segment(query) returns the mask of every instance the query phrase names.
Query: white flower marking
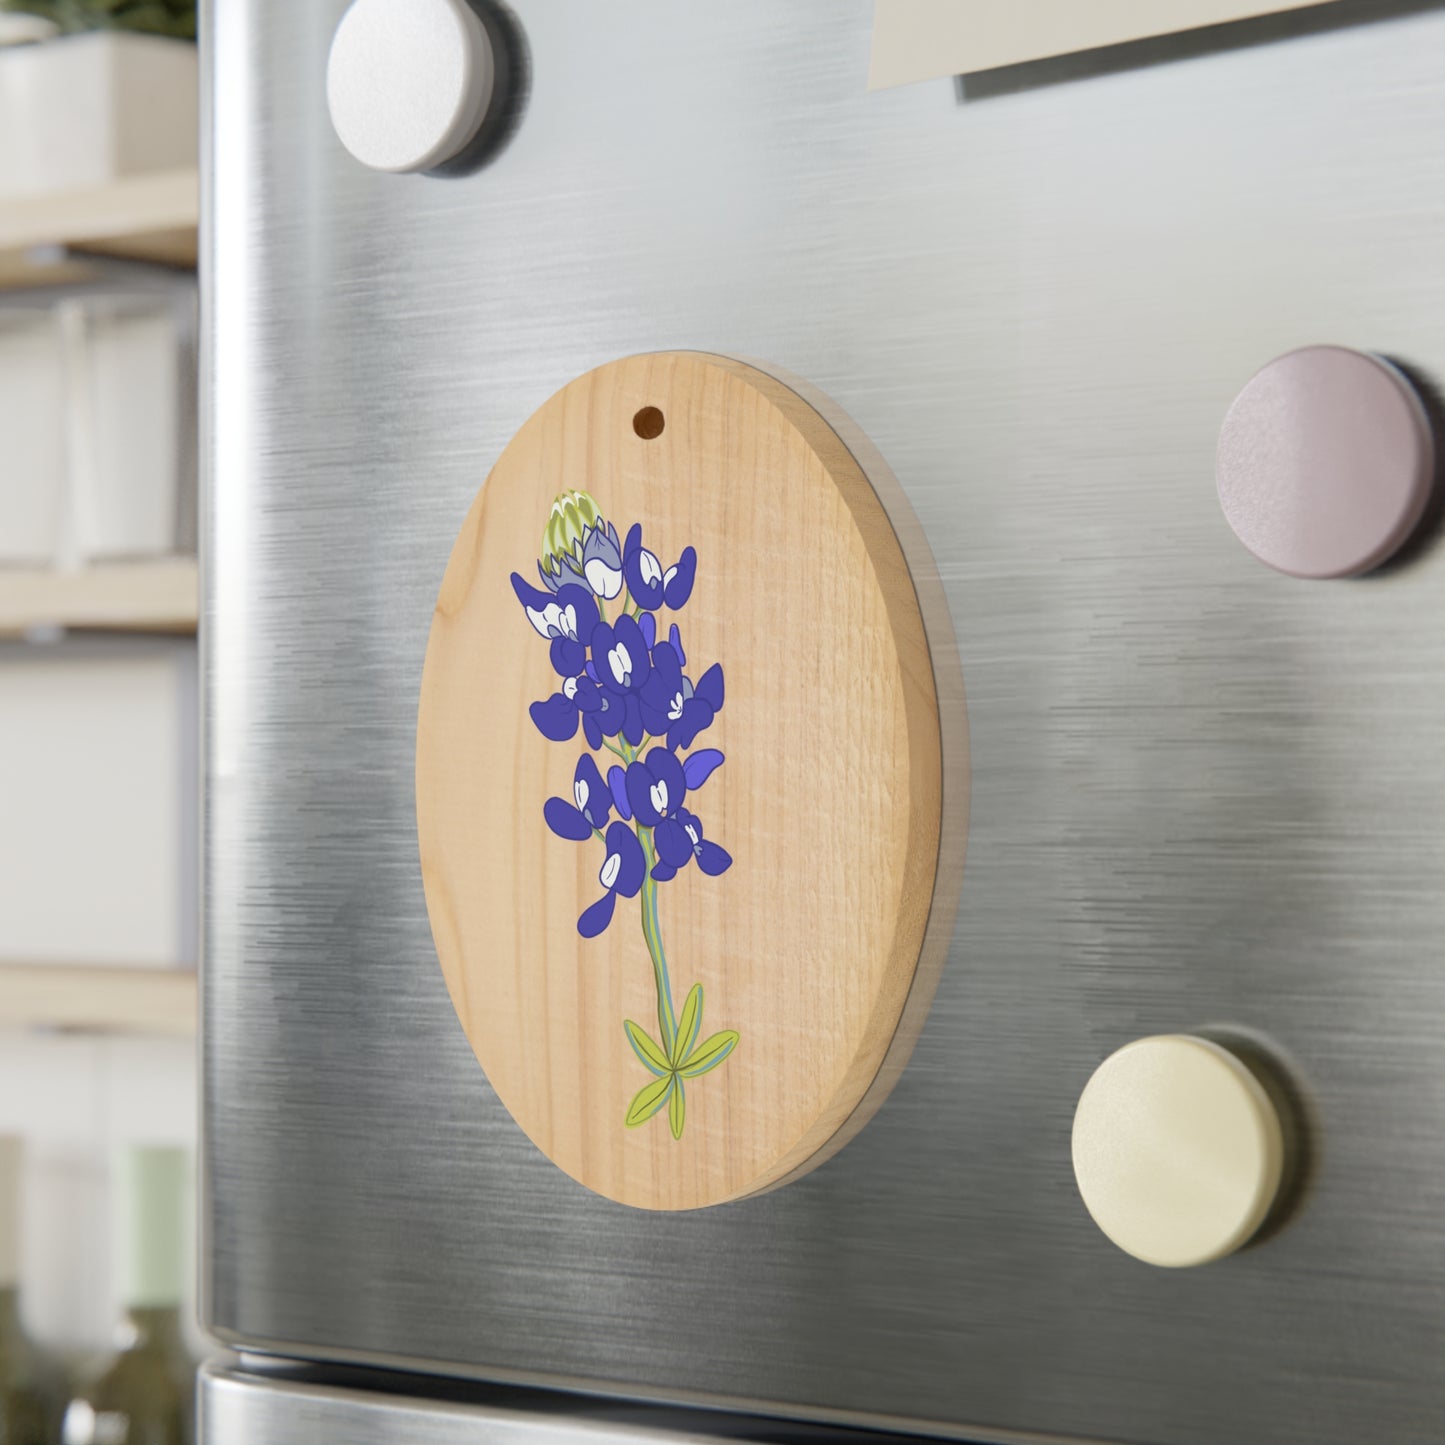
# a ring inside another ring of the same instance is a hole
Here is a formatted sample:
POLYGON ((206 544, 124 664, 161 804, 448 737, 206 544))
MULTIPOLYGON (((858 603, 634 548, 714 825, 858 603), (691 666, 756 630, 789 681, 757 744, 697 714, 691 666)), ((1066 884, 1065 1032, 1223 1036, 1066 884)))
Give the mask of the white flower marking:
POLYGON ((593 592, 608 600, 615 598, 621 591, 623 583, 623 575, 621 571, 611 567, 603 559, 595 558, 587 563, 585 569, 586 579, 593 592))
POLYGON ((669 719, 674 721, 679 720, 682 714, 684 699, 683 692, 677 691, 669 706, 668 715, 669 719))
POLYGON ((630 654, 624 644, 618 643, 608 652, 608 660, 615 680, 623 686, 629 686, 632 667, 630 654))
POLYGON ((701 840, 694 826, 690 824, 685 824, 685 829, 690 839, 695 851, 699 848, 701 840))
POLYGON ((562 635, 573 641, 579 641, 575 605, 570 604, 564 609, 554 600, 541 609, 526 607, 528 619, 541 636, 550 640, 562 635))
POLYGON ((611 891, 619 875, 622 861, 619 853, 613 853, 608 855, 599 873, 599 880, 605 889, 611 891))
POLYGON ((578 679, 574 677, 570 677, 565 679, 562 685, 563 694, 570 700, 574 700, 579 686, 578 679))
POLYGON ((585 815, 587 802, 590 795, 589 785, 585 779, 577 779, 574 784, 574 795, 578 810, 585 815))
POLYGON ((639 555, 639 568, 644 584, 648 586, 662 578, 663 572, 658 557, 644 548, 639 555))
POLYGON ((653 808, 659 815, 665 816, 668 808, 668 790, 665 780, 651 784, 650 791, 650 797, 653 808))

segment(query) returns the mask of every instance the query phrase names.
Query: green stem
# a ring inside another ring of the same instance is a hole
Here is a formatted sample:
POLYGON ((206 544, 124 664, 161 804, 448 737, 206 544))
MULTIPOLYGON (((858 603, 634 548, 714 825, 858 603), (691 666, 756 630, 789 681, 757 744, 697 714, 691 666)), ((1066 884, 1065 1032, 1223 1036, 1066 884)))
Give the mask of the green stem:
MULTIPOLYGON (((659 1022, 665 1052, 671 1057, 677 1033, 677 1025, 670 984, 670 977, 661 934, 656 881, 651 877, 656 860, 652 831, 639 822, 634 822, 635 831, 644 851, 645 865, 644 883, 640 895, 642 927, 654 971, 659 1022)), ((636 760, 638 751, 623 737, 621 755, 628 764, 636 760)))
POLYGON ((668 967, 662 941, 657 898, 657 883, 651 876, 655 855, 651 830, 638 825, 637 834, 643 846, 647 870, 641 894, 642 928, 653 966, 658 1003, 658 1016, 665 1052, 672 1057, 677 1031, 677 1025, 671 991, 668 967))

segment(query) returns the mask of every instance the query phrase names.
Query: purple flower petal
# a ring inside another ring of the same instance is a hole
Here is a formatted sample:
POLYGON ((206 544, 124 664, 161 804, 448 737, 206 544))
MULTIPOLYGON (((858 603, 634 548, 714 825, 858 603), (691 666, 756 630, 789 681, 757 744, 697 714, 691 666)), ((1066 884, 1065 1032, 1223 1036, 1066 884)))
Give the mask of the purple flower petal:
POLYGON ((657 854, 665 862, 676 868, 686 865, 693 855, 692 845, 685 830, 679 822, 670 817, 657 825, 653 833, 657 854))
POLYGON ((714 663, 703 675, 695 688, 695 696, 705 702, 716 712, 722 710, 724 699, 724 675, 720 664, 714 663))
POLYGON ((541 610, 556 601, 551 591, 543 591, 531 586, 517 573, 513 572, 510 578, 513 589, 518 599, 525 608, 541 610))
POLYGON ((651 876, 654 881, 661 882, 669 881, 675 877, 678 870, 665 862, 659 861, 652 869, 651 876))
POLYGON ((638 697, 628 696, 625 701, 625 711, 621 732, 625 739, 634 747, 640 746, 647 730, 644 724, 638 697))
POLYGON ((585 647, 579 642, 560 636, 553 639, 550 646, 550 659, 556 673, 563 678, 574 678, 582 672, 586 664, 587 656, 585 647))
POLYGON ((628 898, 636 897, 646 876, 646 859, 641 845, 632 829, 622 822, 614 822, 607 831, 608 863, 615 856, 619 861, 619 867, 610 887, 615 893, 628 898))
POLYGON ((558 590, 555 601, 562 614, 562 633, 584 643, 588 640, 599 619, 597 605, 588 586, 568 583, 558 590))
POLYGON ((608 785, 615 805, 622 818, 630 821, 633 816, 626 789, 626 771, 621 767, 613 764, 608 773, 608 785))
POLYGON ((635 523, 629 531, 623 550, 623 567, 624 575, 631 597, 650 611, 662 604, 664 591, 662 570, 656 556, 642 546, 642 527, 635 523))
POLYGON ((625 790, 630 806, 631 814, 647 827, 661 821, 661 816, 652 805, 650 793, 654 778, 644 762, 633 762, 627 767, 625 775, 625 790))
MULTIPOLYGON (((630 616, 624 615, 618 619, 613 629, 616 648, 622 649, 629 664, 626 674, 626 681, 618 680, 621 685, 630 691, 637 691, 646 683, 651 669, 648 646, 637 621, 630 616)), ((603 677, 606 682, 609 670, 616 676, 616 666, 603 669, 603 677)))
POLYGON ((650 612, 644 612, 637 620, 645 644, 649 651, 653 648, 656 640, 656 621, 654 615, 650 612))
POLYGON ((649 751, 646 760, 647 769, 651 776, 652 786, 649 790, 649 797, 656 795, 661 801, 656 807, 660 816, 671 816, 683 803, 688 789, 681 764, 673 753, 665 747, 655 747, 649 751))
POLYGON ((695 696, 684 702, 681 718, 670 729, 668 735, 668 747, 684 750, 691 747, 696 737, 710 726, 714 718, 714 711, 708 703, 695 696))
POLYGON ((622 730, 625 717, 624 700, 615 694, 599 688, 596 695, 600 705, 598 711, 593 715, 597 717, 600 735, 615 736, 622 730))
POLYGON ((660 737, 667 733, 672 724, 666 713, 653 707, 647 697, 639 699, 641 720, 646 734, 656 737, 660 737))
POLYGON ((680 610, 689 599, 693 588, 697 561, 695 549, 689 545, 684 551, 677 564, 668 570, 664 577, 663 588, 666 605, 673 610, 680 610))
POLYGON ((615 905, 615 894, 609 891, 600 899, 585 910, 579 919, 577 926, 579 934, 588 938, 596 937, 605 930, 612 918, 615 905))
POLYGON ((607 659, 614 646, 614 630, 608 622, 597 622, 589 636, 589 644, 591 655, 587 670, 595 680, 613 690, 620 690, 607 659))
POLYGON ((544 818, 549 828, 560 837, 574 841, 583 841, 592 835, 592 826, 578 809, 560 797, 551 797, 544 804, 544 818))
POLYGON ((671 647, 676 654, 680 665, 686 667, 686 658, 681 639, 679 627, 676 623, 670 624, 668 640, 671 647))
POLYGON ((582 754, 574 774, 574 799, 577 810, 592 827, 600 829, 606 826, 611 807, 611 795, 591 754, 582 754))
POLYGON ((717 767, 721 766, 725 759, 723 753, 716 749, 702 749, 692 754, 683 761, 683 775, 689 790, 695 790, 700 787, 717 767))
POLYGON ((576 735, 579 714, 577 707, 560 692, 546 700, 530 704, 529 713, 535 725, 544 736, 553 741, 567 741, 576 735))
POLYGON ((703 840, 699 845, 697 851, 698 866, 708 875, 716 876, 727 870, 733 861, 729 853, 719 845, 708 840, 703 840))

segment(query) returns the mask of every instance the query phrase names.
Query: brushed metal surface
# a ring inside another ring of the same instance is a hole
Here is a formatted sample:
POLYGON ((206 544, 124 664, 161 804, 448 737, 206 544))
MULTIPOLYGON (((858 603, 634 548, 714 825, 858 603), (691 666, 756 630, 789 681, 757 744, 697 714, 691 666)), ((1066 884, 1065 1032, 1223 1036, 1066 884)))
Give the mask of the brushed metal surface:
POLYGON ((532 82, 522 121, 489 166, 462 180, 375 176, 348 162, 325 121, 324 54, 343 0, 220 0, 208 18, 216 123, 207 209, 207 968, 204 1033, 207 1317, 223 1337, 282 1352, 871 1419, 988 1438, 1012 1430, 1167 1444, 1437 1439, 1445 1408, 1445 965, 1445 749, 1445 551, 1436 545, 1361 583, 1303 584, 1268 572, 1233 540, 1213 495, 1214 436, 1230 397, 1263 360, 1308 341, 1340 341, 1445 376, 1445 15, 1432 5, 1346 5, 1277 43, 1166 48, 1169 63, 1040 71, 867 95, 868 0, 690 6, 517 0, 532 82), (631 351, 695 346, 767 358, 828 392, 878 444, 929 532, 949 598, 967 685, 974 772, 969 854, 950 961, 912 1064, 874 1122, 827 1166, 775 1194, 692 1216, 650 1217, 591 1197, 538 1156, 496 1103, 451 1011, 429 936, 416 859, 411 767, 417 691, 431 608, 456 527, 490 463, 537 404, 582 370, 631 351), (1134 1035, 1214 1028, 1259 1034, 1291 1061, 1314 1123, 1311 1173, 1293 1219, 1265 1244, 1199 1271, 1154 1271, 1114 1250, 1085 1216, 1069 1173, 1069 1125, 1076 1096, 1099 1059, 1134 1035))
POLYGON ((206 1363, 198 1374, 197 1402, 200 1445, 394 1445, 475 1445, 482 1440, 491 1445, 716 1445, 741 1439, 756 1445, 902 1445, 907 1438, 802 1422, 764 1421, 753 1416, 602 1400, 582 1400, 575 1396, 494 1386, 461 1389, 438 1381, 432 1394, 414 1394, 406 1377, 351 1370, 326 1379, 318 1369, 267 1368, 256 1358, 206 1363))

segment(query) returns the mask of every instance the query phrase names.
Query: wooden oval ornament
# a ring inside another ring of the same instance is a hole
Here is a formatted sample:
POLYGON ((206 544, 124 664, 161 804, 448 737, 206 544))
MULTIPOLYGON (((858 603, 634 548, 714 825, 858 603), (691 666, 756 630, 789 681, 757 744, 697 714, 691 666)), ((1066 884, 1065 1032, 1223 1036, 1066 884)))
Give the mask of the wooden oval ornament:
POLYGON ((422 872, 433 933, 451 999, 489 1081, 522 1130, 559 1167, 596 1192, 639 1208, 687 1209, 741 1198, 799 1174, 832 1152, 877 1107, 931 997, 933 978, 916 980, 940 848, 941 737, 934 673, 915 588, 894 528, 857 460, 816 410, 776 378, 731 358, 660 352, 609 363, 566 386, 525 423, 495 466, 469 512, 445 573, 430 637, 419 709, 416 782, 422 872))

